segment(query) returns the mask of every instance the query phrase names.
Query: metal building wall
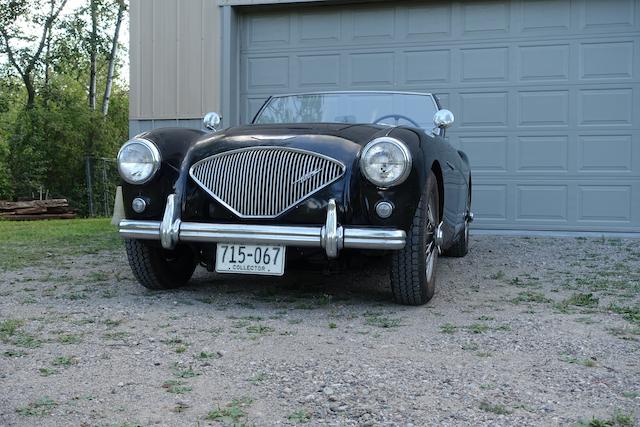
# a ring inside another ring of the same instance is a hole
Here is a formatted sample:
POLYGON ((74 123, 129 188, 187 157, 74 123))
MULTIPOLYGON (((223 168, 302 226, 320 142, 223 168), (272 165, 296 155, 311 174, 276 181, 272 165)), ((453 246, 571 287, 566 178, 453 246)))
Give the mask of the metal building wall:
POLYGON ((220 44, 219 20, 219 8, 216 0, 132 0, 130 11, 130 134, 134 135, 143 130, 166 125, 198 126, 205 112, 219 110, 220 76, 217 58, 220 44))

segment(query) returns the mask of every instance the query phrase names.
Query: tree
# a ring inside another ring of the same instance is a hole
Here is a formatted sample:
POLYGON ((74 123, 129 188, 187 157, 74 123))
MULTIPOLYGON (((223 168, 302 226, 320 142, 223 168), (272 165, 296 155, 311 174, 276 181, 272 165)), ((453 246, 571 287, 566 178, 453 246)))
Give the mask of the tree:
POLYGON ((126 8, 125 0, 116 0, 119 4, 114 33, 111 42, 111 51, 108 63, 108 69, 102 106, 102 112, 103 116, 107 116, 108 112, 113 83, 115 69, 117 52, 120 29, 126 8))
MULTIPOLYGON (((35 106, 36 92, 36 76, 37 68, 40 64, 42 54, 54 24, 68 0, 48 0, 48 8, 44 15, 32 10, 29 3, 25 0, 1 0, 0 5, 0 52, 6 54, 8 61, 22 79, 27 95, 26 109, 31 109, 35 106), (41 25, 40 36, 36 38, 23 35, 23 31, 20 25, 22 23, 20 18, 25 18, 35 27, 41 25), (27 42, 27 46, 19 47, 19 44, 27 42)), ((41 2, 37 0, 36 10, 40 10, 39 6, 41 2)))
POLYGON ((128 136, 128 91, 117 78, 122 49, 118 41, 120 31, 127 9, 125 0, 83 0, 78 7, 68 13, 63 10, 68 0, 0 0, 0 199, 30 196, 44 189, 53 197, 64 197, 83 214, 90 213, 87 191, 92 187, 102 205, 110 205, 105 195, 114 193, 117 177, 113 164, 101 160, 114 158, 120 145, 128 136), (90 171, 89 180, 85 175, 85 162, 89 157, 97 168, 90 171), (108 187, 105 191, 102 178, 103 167, 110 167, 108 187))
POLYGON ((91 31, 89 40, 90 66, 89 95, 89 108, 94 112, 96 108, 97 98, 97 62, 98 40, 98 7, 97 0, 90 0, 91 31))

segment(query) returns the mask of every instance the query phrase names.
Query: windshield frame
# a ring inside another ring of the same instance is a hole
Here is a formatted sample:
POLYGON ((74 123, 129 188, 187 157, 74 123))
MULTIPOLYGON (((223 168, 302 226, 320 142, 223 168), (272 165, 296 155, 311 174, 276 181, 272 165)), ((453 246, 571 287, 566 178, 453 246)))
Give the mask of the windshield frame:
MULTIPOLYGON (((328 95, 359 94, 392 94, 403 95, 424 96, 429 97, 435 108, 436 113, 441 109, 438 99, 433 94, 429 92, 394 91, 374 90, 346 90, 344 91, 318 91, 280 94, 269 96, 254 116, 251 122, 251 125, 260 125, 256 123, 256 121, 266 107, 273 99, 296 96, 319 95, 328 95)), ((339 122, 312 122, 315 123, 325 123, 329 124, 341 123, 339 122)), ((280 125, 290 124, 294 125, 295 124, 299 125, 301 123, 277 123, 280 125)), ((356 123, 359 124, 372 124, 370 123, 356 123)))

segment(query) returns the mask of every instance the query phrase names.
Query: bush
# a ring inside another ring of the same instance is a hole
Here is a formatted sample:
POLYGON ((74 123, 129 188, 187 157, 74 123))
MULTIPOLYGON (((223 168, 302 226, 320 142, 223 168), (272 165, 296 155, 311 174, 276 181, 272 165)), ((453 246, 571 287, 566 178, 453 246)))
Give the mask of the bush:
MULTIPOLYGON (((79 209, 81 214, 88 214, 85 179, 85 159, 88 155, 93 160, 93 193, 105 194, 102 185, 102 170, 97 170, 98 158, 114 159, 118 149, 128 136, 128 101, 126 91, 116 88, 112 95, 109 115, 103 118, 99 112, 89 111, 84 85, 69 76, 57 75, 41 95, 32 109, 20 108, 14 111, 7 107, 3 113, 0 100, 0 132, 0 198, 27 197, 38 195, 41 189, 52 197, 63 197, 68 199, 72 207, 79 209)), ((108 193, 114 195, 117 178, 114 173, 108 173, 108 193)))

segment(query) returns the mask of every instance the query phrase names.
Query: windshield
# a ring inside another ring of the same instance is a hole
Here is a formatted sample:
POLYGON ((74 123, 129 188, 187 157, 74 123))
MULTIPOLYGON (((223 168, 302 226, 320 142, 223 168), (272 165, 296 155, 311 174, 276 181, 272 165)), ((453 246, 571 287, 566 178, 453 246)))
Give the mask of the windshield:
POLYGON ((353 124, 374 123, 392 126, 404 125, 429 129, 433 128, 433 117, 436 111, 436 106, 431 96, 423 94, 371 92, 347 92, 343 93, 305 94, 272 97, 262 109, 254 120, 253 124, 312 123, 349 123, 353 124))

